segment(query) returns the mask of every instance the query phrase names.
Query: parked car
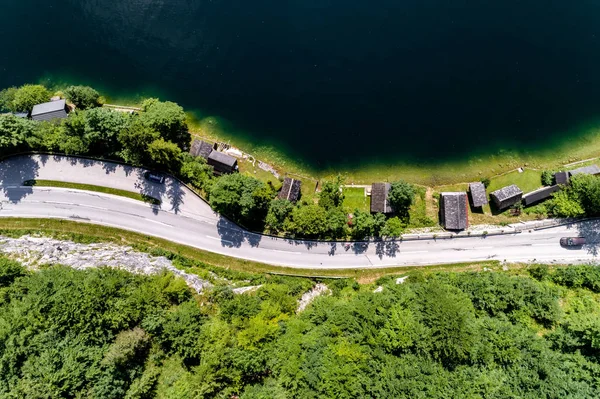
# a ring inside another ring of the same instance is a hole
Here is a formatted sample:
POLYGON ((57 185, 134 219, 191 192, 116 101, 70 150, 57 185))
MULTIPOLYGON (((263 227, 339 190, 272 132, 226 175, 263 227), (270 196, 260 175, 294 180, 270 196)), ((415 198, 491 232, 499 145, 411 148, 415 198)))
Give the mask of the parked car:
POLYGON ((573 247, 582 246, 586 243, 586 239, 583 237, 564 237, 560 239, 560 245, 562 246, 569 247, 573 247))
POLYGON ((165 179, 164 175, 152 172, 145 172, 144 177, 148 180, 155 183, 163 184, 165 180, 165 179))

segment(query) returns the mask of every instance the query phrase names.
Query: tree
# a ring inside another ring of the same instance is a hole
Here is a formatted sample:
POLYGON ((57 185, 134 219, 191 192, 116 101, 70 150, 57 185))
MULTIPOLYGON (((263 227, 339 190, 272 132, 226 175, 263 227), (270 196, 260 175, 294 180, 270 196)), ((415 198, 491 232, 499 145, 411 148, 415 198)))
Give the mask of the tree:
POLYGON ((294 207, 294 204, 286 199, 275 198, 275 199, 271 201, 267 215, 265 220, 267 228, 272 231, 277 232, 282 230, 284 226, 285 221, 291 213, 294 207))
POLYGON ((100 99, 100 95, 97 91, 90 87, 86 86, 70 86, 63 90, 68 100, 74 104, 78 109, 85 110, 91 108, 97 107, 101 105, 100 99))
POLYGON ((144 125, 138 120, 136 120, 120 132, 118 136, 118 141, 121 146, 120 156, 127 162, 137 166, 143 165, 145 162, 149 161, 149 156, 147 150, 148 144, 156 140, 160 137, 159 133, 152 129, 144 125))
POLYGON ((10 285, 18 278, 26 275, 26 271, 24 267, 20 263, 10 260, 6 258, 2 257, 0 260, 0 287, 6 287, 10 285))
POLYGON ((378 212, 373 215, 373 235, 379 238, 382 234, 381 233, 386 223, 386 216, 382 213, 378 212))
POLYGON ((26 137, 29 137, 34 129, 35 123, 26 119, 16 117, 12 115, 0 115, 0 154, 5 155, 15 151, 25 142, 26 137))
POLYGON ((343 180, 339 175, 335 181, 325 181, 322 185, 321 193, 319 195, 319 205, 327 210, 333 208, 338 207, 342 205, 344 200, 344 195, 341 187, 343 180))
POLYGON ((397 217, 393 217, 386 221, 384 226, 381 231, 381 236, 389 238, 397 237, 401 236, 405 228, 405 224, 397 217))
POLYGON ((16 93, 18 89, 15 87, 11 87, 0 91, 0 111, 2 110, 14 112, 16 111, 14 107, 15 106, 14 102, 16 93))
POLYGON ((34 105, 50 101, 51 94, 43 85, 25 85, 18 88, 14 95, 12 111, 16 111, 29 112, 33 109, 34 105))
POLYGON ((581 205, 585 211, 586 215, 591 216, 600 215, 600 178, 593 175, 580 174, 572 177, 571 180, 572 193, 579 199, 581 205))
POLYGON ((403 216, 408 216, 408 212, 414 200, 415 194, 416 194, 414 186, 402 180, 392 183, 389 192, 389 201, 392 208, 395 212, 403 216))
POLYGON ((262 182, 252 177, 236 173, 222 176, 215 181, 211 188, 209 197, 210 203, 214 210, 230 217, 237 221, 249 226, 257 226, 263 222, 269 207, 270 202, 273 194, 268 187, 262 182))
POLYGON ((182 163, 179 175, 184 181, 199 189, 208 191, 212 182, 213 171, 211 167, 207 164, 205 159, 201 157, 194 157, 186 153, 182 153, 182 163))
POLYGON ((118 138, 119 133, 128 127, 131 122, 131 118, 128 114, 104 108, 94 108, 85 112, 85 117, 86 121, 85 132, 86 141, 89 143, 92 153, 102 155, 112 155, 117 153, 119 147, 118 138))
POLYGON ((158 132, 165 140, 170 141, 178 145, 183 151, 187 151, 189 148, 191 137, 188 131, 185 112, 182 107, 175 103, 171 102, 161 102, 156 99, 148 99, 141 104, 144 111, 139 116, 140 121, 146 126, 158 132))
POLYGON ((67 154, 72 155, 86 154, 89 150, 89 143, 86 136, 86 128, 87 120, 84 112, 77 111, 72 113, 69 118, 63 120, 58 133, 62 136, 62 140, 59 143, 59 147, 61 151, 67 154))
POLYGON ((361 211, 357 209, 354 213, 353 218, 352 225, 352 229, 351 233, 353 238, 358 239, 364 239, 373 236, 374 233, 375 221, 372 215, 367 212, 361 211))
POLYGON ((159 138, 150 143, 147 148, 148 154, 152 163, 168 171, 178 171, 181 166, 181 149, 176 144, 169 141, 165 141, 163 138, 159 138))
POLYGON ((550 186, 554 184, 554 171, 544 170, 541 175, 541 181, 542 185, 546 186, 550 186))
POLYGON ((339 207, 335 207, 329 209, 327 213, 327 234, 332 238, 342 238, 347 236, 348 232, 348 218, 346 213, 343 208, 339 207))
POLYGON ((553 198, 546 202, 546 207, 549 213, 555 217, 577 217, 585 215, 585 211, 581 205, 579 199, 567 190, 559 191, 553 194, 553 198))
POLYGON ((285 229, 299 236, 310 237, 321 237, 327 232, 327 212, 324 208, 317 205, 311 204, 297 207, 292 211, 290 219, 285 224, 285 229))

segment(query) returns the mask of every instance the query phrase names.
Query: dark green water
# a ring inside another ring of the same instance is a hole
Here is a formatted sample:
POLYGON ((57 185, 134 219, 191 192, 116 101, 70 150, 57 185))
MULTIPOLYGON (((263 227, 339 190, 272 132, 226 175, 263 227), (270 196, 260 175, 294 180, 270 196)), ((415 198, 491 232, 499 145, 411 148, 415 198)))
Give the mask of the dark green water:
POLYGON ((117 96, 140 92, 157 94, 208 115, 221 115, 243 131, 252 132, 252 141, 277 145, 294 158, 319 168, 394 161, 425 162, 517 148, 533 148, 555 143, 562 135, 600 117, 600 1, 491 0, 484 2, 453 0, 285 0, 281 1, 203 0, 4 0, 0 14, 0 31, 4 40, 0 56, 0 86, 16 85, 49 76, 56 80, 92 84, 117 96))

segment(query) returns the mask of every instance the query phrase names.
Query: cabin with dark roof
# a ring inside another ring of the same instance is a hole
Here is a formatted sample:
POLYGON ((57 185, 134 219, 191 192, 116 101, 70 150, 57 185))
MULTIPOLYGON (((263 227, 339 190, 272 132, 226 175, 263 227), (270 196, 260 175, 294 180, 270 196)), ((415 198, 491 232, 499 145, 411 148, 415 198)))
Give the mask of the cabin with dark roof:
POLYGON ((600 166, 599 168, 596 164, 588 166, 579 168, 569 171, 570 178, 571 177, 580 174, 596 175, 600 174, 600 166))
POLYGON ((522 199, 525 206, 529 206, 547 199, 551 197, 553 193, 554 193, 560 190, 560 185, 554 185, 552 186, 544 187, 540 189, 531 192, 524 195, 522 199))
POLYGON ((440 195, 440 221, 444 228, 448 230, 465 230, 468 226, 468 198, 466 192, 442 192, 440 195))
POLYGON ((569 182, 569 172, 561 171, 562 172, 557 172, 554 174, 554 178, 555 184, 562 185, 567 185, 569 182))
POLYGON ((195 139, 192 144, 190 151, 191 155, 196 157, 200 156, 207 159, 212 151, 216 149, 216 144, 212 144, 201 140, 195 139))
POLYGON ((284 180, 282 187, 278 195, 278 198, 288 200, 292 202, 295 202, 299 200, 301 193, 301 181, 287 177, 284 180))
POLYGON ((521 189, 517 186, 513 184, 509 186, 504 187, 489 194, 497 208, 499 210, 505 209, 521 201, 523 193, 521 189))
POLYGON ((216 150, 212 150, 207 159, 207 164, 213 167, 215 174, 224 174, 233 173, 238 170, 237 160, 236 158, 216 150))
POLYGON ((31 118, 36 121, 48 121, 67 118, 69 109, 66 104, 66 100, 62 99, 61 100, 53 101, 45 103, 35 105, 31 113, 31 118))
POLYGON ((391 183, 373 183, 371 189, 371 203, 370 207, 371 213, 378 213, 389 214, 393 212, 388 200, 389 192, 391 187, 391 183))
POLYGON ((479 182, 474 182, 469 184, 469 190, 471 197, 473 207, 481 207, 489 203, 488 201, 485 187, 483 183, 479 182))

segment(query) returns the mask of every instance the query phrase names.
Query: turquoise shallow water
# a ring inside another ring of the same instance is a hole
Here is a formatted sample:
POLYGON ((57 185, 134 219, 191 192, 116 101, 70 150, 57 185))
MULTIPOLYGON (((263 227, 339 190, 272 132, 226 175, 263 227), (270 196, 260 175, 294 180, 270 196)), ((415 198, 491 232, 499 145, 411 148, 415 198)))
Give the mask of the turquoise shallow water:
POLYGON ((375 3, 364 0, 211 1, 199 0, 137 0, 121 2, 106 0, 6 0, 0 14, 0 32, 4 39, 0 59, 0 86, 16 85, 50 76, 55 80, 90 83, 117 97, 133 93, 158 94, 207 115, 221 115, 247 134, 245 139, 279 146, 294 158, 319 168, 375 162, 448 160, 502 149, 533 148, 557 142, 565 133, 600 117, 600 2, 494 0, 487 2, 428 0, 381 0, 375 3))

